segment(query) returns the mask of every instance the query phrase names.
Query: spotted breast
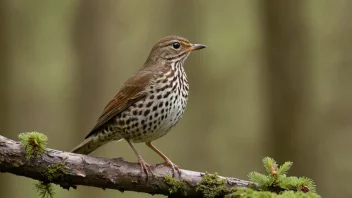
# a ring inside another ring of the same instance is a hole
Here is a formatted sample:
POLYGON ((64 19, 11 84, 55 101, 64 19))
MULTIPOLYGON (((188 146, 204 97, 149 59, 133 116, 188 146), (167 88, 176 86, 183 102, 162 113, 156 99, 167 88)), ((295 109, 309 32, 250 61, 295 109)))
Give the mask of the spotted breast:
POLYGON ((177 124, 183 114, 187 104, 189 86, 188 84, 187 77, 181 62, 176 62, 171 65, 171 69, 167 73, 162 72, 158 73, 157 77, 146 90, 147 94, 145 98, 131 105, 128 109, 118 116, 116 116, 116 131, 120 131, 116 135, 125 139, 129 139, 135 143, 144 142, 150 142, 163 136, 169 132, 171 128, 177 124))

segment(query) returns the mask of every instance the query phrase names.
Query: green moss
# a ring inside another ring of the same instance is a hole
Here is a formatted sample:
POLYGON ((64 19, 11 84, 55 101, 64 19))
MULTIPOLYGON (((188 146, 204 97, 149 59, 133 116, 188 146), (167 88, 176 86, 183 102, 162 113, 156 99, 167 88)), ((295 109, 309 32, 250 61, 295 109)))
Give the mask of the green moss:
POLYGON ((53 198, 53 197, 55 194, 52 184, 48 183, 38 182, 34 184, 34 188, 38 193, 41 198, 53 198))
POLYGON ((168 186, 169 187, 168 189, 170 194, 180 194, 184 196, 186 196, 187 195, 186 190, 186 184, 183 182, 178 180, 167 174, 167 175, 164 176, 164 181, 168 186))
POLYGON ((24 133, 20 133, 18 137, 22 143, 25 147, 26 157, 28 159, 35 158, 39 156, 43 153, 46 148, 47 138, 47 136, 38 132, 28 132, 24 133))
POLYGON ((67 173, 65 169, 64 163, 56 163, 58 164, 53 164, 48 166, 44 173, 44 174, 47 178, 49 182, 54 181, 56 181, 62 179, 67 173))
POLYGON ((298 191, 285 191, 280 194, 274 193, 276 192, 264 191, 256 191, 252 189, 248 188, 237 188, 236 192, 234 192, 224 197, 229 198, 276 198, 320 198, 320 196, 315 193, 312 192, 306 193, 298 191))
POLYGON ((223 197, 228 194, 229 194, 235 190, 233 189, 230 190, 225 187, 225 179, 220 179, 217 173, 213 174, 206 173, 203 177, 201 181, 197 184, 196 191, 201 193, 204 198, 210 198, 223 197))

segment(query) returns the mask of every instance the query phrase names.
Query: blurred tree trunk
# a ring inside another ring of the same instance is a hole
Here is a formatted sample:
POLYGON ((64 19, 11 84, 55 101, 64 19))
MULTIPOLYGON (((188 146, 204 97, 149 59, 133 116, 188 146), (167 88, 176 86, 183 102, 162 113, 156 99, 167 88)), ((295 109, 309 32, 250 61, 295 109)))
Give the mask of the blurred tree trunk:
MULTIPOLYGON (((7 5, 4 1, 0 1, 0 122, 1 130, 0 134, 6 137, 10 134, 9 119, 9 96, 10 92, 8 84, 9 68, 10 44, 8 34, 9 36, 8 21, 8 13, 6 9, 7 5)), ((0 197, 7 197, 8 190, 11 184, 8 180, 8 177, 0 177, 0 197)))
POLYGON ((10 46, 8 36, 8 23, 7 18, 8 18, 6 10, 4 9, 6 5, 2 0, 0 3, 0 59, 0 107, 1 111, 0 116, 0 122, 1 130, 0 134, 5 135, 9 132, 8 127, 9 123, 8 122, 8 97, 9 91, 7 86, 9 82, 8 81, 9 69, 8 71, 9 63, 9 55, 10 51, 9 48, 10 46))
POLYGON ((79 70, 77 77, 77 82, 79 86, 77 94, 77 132, 75 135, 78 141, 81 141, 91 128, 87 128, 90 124, 92 128, 94 124, 92 117, 97 118, 97 114, 91 112, 97 112, 102 109, 97 110, 93 108, 99 107, 96 102, 100 100, 104 84, 104 73, 106 73, 106 67, 107 63, 105 54, 106 50, 104 36, 108 23, 106 23, 108 17, 111 12, 109 8, 113 7, 108 4, 100 3, 93 0, 89 0, 87 1, 81 1, 77 9, 77 16, 74 29, 74 41, 77 58, 77 63, 79 70))
MULTIPOLYGON (((37 130, 46 134, 49 138, 49 147, 63 149, 69 141, 74 122, 71 96, 75 89, 73 79, 75 69, 72 60, 71 45, 68 38, 71 19, 75 4, 68 1, 35 3, 7 1, 1 1, 1 10, 0 14, 1 54, 1 70, 1 118, 2 134, 15 139, 20 132, 37 130)), ((5 174, 0 174, 1 192, 4 197, 30 197, 34 194, 37 198, 37 193, 32 190, 33 181, 20 177, 15 177, 5 174), (22 190, 17 190, 20 185, 22 190)))
MULTIPOLYGON (((111 34, 112 20, 116 21, 112 15, 114 13, 118 10, 117 1, 103 1, 99 2, 92 0, 81 0, 77 8, 73 37, 77 58, 78 71, 77 74, 77 83, 78 85, 76 101, 76 120, 77 122, 74 137, 76 144, 83 141, 84 137, 88 134, 94 125, 104 106, 100 105, 109 102, 104 99, 105 86, 107 86, 106 79, 106 75, 109 71, 107 67, 111 62, 111 51, 109 43, 117 39, 118 35, 113 32, 114 39, 106 35, 111 34)), ((79 187, 86 190, 80 193, 80 197, 98 197, 102 194, 93 188, 79 187)), ((109 95, 113 95, 113 93, 109 91, 109 95)), ((99 152, 104 151, 101 148, 99 152)), ((105 196, 109 196, 108 192, 105 196)))
POLYGON ((268 104, 268 116, 267 137, 272 150, 269 155, 281 162, 289 160, 299 164, 304 162, 308 167, 309 159, 301 156, 306 156, 298 146, 306 141, 302 136, 305 131, 303 128, 304 121, 308 119, 309 114, 308 103, 308 99, 310 84, 310 70, 309 33, 306 27, 306 21, 304 17, 306 1, 291 1, 269 0, 262 2, 264 13, 264 48, 266 56, 266 69, 265 73, 267 82, 268 104))
POLYGON ((315 108, 314 113, 314 128, 310 131, 315 133, 315 137, 314 145, 317 151, 314 155, 318 157, 319 168, 315 169, 316 175, 312 178, 317 181, 318 192, 325 197, 352 197, 352 189, 347 187, 352 177, 351 143, 352 119, 352 94, 351 90, 352 80, 352 69, 351 65, 352 61, 352 20, 351 22, 352 14, 352 1, 348 0, 339 0, 334 2, 326 1, 317 1, 309 7, 315 8, 311 14, 314 21, 311 23, 314 29, 314 72, 314 104, 315 108))

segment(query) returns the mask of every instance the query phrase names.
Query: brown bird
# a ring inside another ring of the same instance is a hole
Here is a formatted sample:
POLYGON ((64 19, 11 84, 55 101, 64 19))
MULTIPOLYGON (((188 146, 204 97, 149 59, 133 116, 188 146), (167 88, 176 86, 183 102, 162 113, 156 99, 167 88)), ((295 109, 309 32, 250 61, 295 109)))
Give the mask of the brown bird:
POLYGON ((153 141, 167 134, 173 126, 177 124, 184 112, 187 102, 189 87, 186 74, 183 67, 184 63, 191 51, 207 47, 201 44, 192 44, 187 39, 177 36, 167 36, 159 41, 152 49, 145 63, 132 77, 128 79, 114 98, 108 103, 93 129, 82 143, 71 151, 75 153, 88 154, 104 144, 122 139, 126 140, 131 147, 138 158, 141 168, 148 176, 148 172, 152 173, 149 165, 142 158, 131 143, 144 143, 164 159, 166 165, 179 172, 179 167, 176 165, 151 143, 153 141))

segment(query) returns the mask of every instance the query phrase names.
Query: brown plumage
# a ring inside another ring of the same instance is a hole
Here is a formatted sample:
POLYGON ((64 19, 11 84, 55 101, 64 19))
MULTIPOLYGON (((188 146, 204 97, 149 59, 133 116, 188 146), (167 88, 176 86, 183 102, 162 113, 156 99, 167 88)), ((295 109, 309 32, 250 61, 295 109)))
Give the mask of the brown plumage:
POLYGON ((125 139, 129 144, 137 156, 142 169, 147 173, 151 172, 149 166, 141 157, 130 142, 144 142, 164 159, 166 164, 174 170, 179 168, 174 164, 161 152, 157 148, 153 146, 151 142, 165 135, 180 119, 186 107, 188 95, 188 84, 187 77, 183 68, 184 63, 191 51, 205 48, 205 46, 200 44, 192 44, 186 39, 176 36, 169 36, 160 40, 152 49, 147 59, 142 68, 137 71, 132 77, 127 80, 118 93, 108 104, 105 108, 91 132, 87 135, 85 140, 72 151, 76 153, 88 154, 107 142, 115 140, 125 139))

